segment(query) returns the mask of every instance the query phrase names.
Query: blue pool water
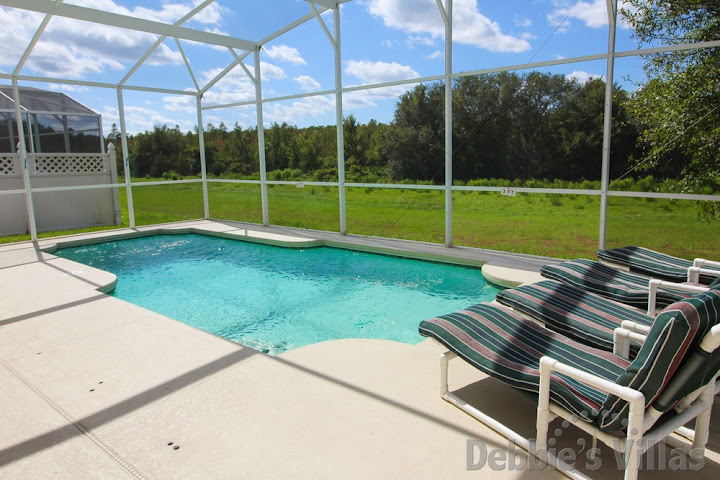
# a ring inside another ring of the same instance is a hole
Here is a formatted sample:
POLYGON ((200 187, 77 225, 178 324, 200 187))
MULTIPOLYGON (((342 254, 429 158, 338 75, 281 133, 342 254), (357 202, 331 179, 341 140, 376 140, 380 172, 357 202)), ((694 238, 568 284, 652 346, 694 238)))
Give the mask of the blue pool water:
POLYGON ((380 338, 414 344, 421 340, 416 328, 421 320, 454 311, 495 297, 498 289, 486 283, 479 269, 461 267, 325 247, 301 249, 290 249, 199 235, 160 235, 57 250, 56 255, 114 273, 118 278, 118 285, 112 295, 217 335, 273 355, 301 346, 326 340, 344 338, 380 338))

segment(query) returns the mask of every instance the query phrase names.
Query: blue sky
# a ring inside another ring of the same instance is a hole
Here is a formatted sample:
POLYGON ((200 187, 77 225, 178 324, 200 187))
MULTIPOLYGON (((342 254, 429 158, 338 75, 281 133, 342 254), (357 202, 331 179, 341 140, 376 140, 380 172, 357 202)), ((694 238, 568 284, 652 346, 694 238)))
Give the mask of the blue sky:
MULTIPOLYGON (((453 70, 459 72, 606 52, 608 29, 605 0, 454 0, 453 70)), ((442 20, 434 0, 351 0, 341 7, 343 86, 352 86, 444 74, 444 40, 442 20)), ((20 74, 118 83, 158 38, 152 35, 54 17, 20 74)), ((261 54, 264 98, 334 89, 333 50, 317 19, 313 19, 265 45, 261 54)), ((218 33, 257 42, 312 11, 305 0, 216 0, 183 26, 218 33)), ((124 95, 128 132, 133 133, 166 124, 190 131, 197 124, 195 97, 128 91, 124 95)), ((175 41, 167 39, 126 83, 182 90, 195 88, 175 41)), ((174 24, 201 0, 64 0, 68 3, 174 24)), ((0 60, 0 72, 11 74, 44 15, 0 6, 0 42, 6 49, 0 60)), ((334 124, 335 96, 317 96, 265 104, 264 123, 283 122, 300 126, 334 124)), ((398 96, 412 88, 413 84, 344 94, 344 115, 353 114, 363 123, 372 118, 385 123, 391 121, 398 96)), ((21 83, 25 85, 62 90, 103 115, 106 134, 119 117, 115 89, 41 83, 21 83)), ((226 49, 181 41, 182 48, 201 87, 234 60, 226 49)), ((254 86, 239 66, 207 92, 202 102, 205 106, 255 100, 254 86)), ((204 111, 204 123, 256 126, 255 107, 249 106, 204 111)), ((582 81, 606 74, 604 60, 550 67, 542 71, 572 76, 582 81)), ((629 89, 644 78, 638 59, 617 59, 615 79, 629 89)), ((636 49, 630 30, 621 23, 617 35, 617 51, 636 49)), ((329 11, 321 17, 333 32, 332 17, 329 11)), ((245 61, 252 72, 252 54, 245 61)))

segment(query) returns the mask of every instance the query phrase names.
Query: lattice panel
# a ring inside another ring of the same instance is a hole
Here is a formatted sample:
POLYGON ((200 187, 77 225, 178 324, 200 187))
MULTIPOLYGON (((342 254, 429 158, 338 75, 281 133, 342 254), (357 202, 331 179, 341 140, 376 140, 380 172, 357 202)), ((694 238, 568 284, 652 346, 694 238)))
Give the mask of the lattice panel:
POLYGON ((71 156, 59 155, 57 156, 51 156, 35 157, 35 174, 40 175, 63 174, 91 174, 108 173, 104 155, 83 155, 71 156))
POLYGON ((16 176, 15 165, 15 156, 0 156, 0 176, 16 176))

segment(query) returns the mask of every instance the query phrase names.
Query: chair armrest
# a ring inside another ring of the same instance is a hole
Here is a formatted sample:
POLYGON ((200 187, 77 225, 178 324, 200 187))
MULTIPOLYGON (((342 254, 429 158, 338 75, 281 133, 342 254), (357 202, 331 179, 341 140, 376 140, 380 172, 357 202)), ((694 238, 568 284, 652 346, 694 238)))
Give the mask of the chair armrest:
POLYGON ((715 276, 720 277, 720 270, 716 270, 703 268, 697 266, 693 266, 688 268, 688 272, 687 277, 688 282, 699 283, 700 279, 700 275, 715 276))
POLYGON ((702 287, 698 286, 665 281, 654 279, 649 280, 648 306, 648 310, 647 314, 650 316, 656 316, 656 301, 658 288, 662 287, 674 290, 690 293, 702 293, 708 291, 709 287, 702 287))
POLYGON ((720 262, 718 261, 713 261, 700 258, 696 258, 693 263, 694 268, 695 267, 699 267, 708 266, 716 267, 720 268, 720 262))
POLYGON ((621 321, 621 328, 645 336, 649 333, 652 327, 647 325, 640 324, 632 321, 626 320, 621 321))
POLYGON ((646 339, 646 335, 629 330, 622 327, 619 327, 614 330, 613 337, 613 353, 626 359, 629 359, 630 353, 630 342, 633 341, 642 345, 646 339))
POLYGON ((631 413, 643 415, 645 407, 645 398, 642 393, 629 387, 622 386, 599 376, 593 375, 561 362, 548 356, 543 356, 540 360, 540 390, 541 400, 549 400, 549 387, 550 373, 555 372, 560 373, 588 385, 618 397, 629 402, 631 413), (548 395, 543 399, 543 390, 548 390, 544 393, 548 395), (543 383, 547 383, 547 387, 543 388, 543 383))
POLYGON ((645 398, 642 393, 631 388, 619 385, 604 378, 590 374, 546 356, 540 358, 539 367, 540 375, 537 416, 536 423, 536 448, 540 451, 546 450, 548 445, 547 438, 550 416, 550 379, 552 372, 557 372, 577 380, 583 383, 625 400, 629 403, 628 422, 627 428, 628 432, 628 440, 633 443, 626 443, 626 449, 642 437, 644 428, 645 398))

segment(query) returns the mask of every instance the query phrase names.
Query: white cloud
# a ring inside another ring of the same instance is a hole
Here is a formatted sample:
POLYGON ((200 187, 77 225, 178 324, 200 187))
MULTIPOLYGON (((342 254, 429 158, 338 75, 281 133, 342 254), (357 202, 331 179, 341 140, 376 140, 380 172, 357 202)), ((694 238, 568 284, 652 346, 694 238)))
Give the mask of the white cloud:
POLYGON ((267 55, 270 58, 277 61, 281 61, 298 65, 304 65, 307 63, 296 48, 283 45, 274 45, 267 48, 263 48, 263 50, 267 55))
POLYGON ((528 28, 532 26, 532 20, 526 17, 516 16, 515 16, 513 21, 514 21, 515 26, 522 28, 528 28))
POLYGON ((301 75, 292 79, 299 85, 301 89, 308 92, 317 90, 321 87, 320 83, 311 77, 306 75, 301 75))
POLYGON ((437 50, 424 58, 430 59, 434 59, 438 58, 443 57, 444 53, 443 51, 437 50))
MULTIPOLYGON (((193 0, 189 2, 166 3, 157 10, 140 6, 130 9, 117 4, 114 0, 72 0, 65 3, 71 3, 76 5, 143 19, 166 23, 174 23, 188 13, 204 0, 193 0)), ((213 2, 194 16, 186 23, 213 24, 220 23, 225 9, 216 2, 213 2)))
POLYGON ((596 79, 602 79, 603 75, 596 74, 592 74, 584 71, 574 71, 569 74, 565 77, 569 80, 575 80, 582 84, 586 83, 591 80, 596 79))
POLYGON ((420 75, 409 66, 399 64, 395 62, 389 63, 380 61, 376 62, 351 60, 346 63, 345 72, 360 80, 364 84, 371 84, 416 78, 420 75))
MULTIPOLYGON (((73 78, 82 78, 88 74, 97 74, 109 71, 120 71, 137 62, 157 39, 156 35, 132 31, 60 17, 53 17, 25 65, 26 69, 43 75, 73 78)), ((27 46, 43 16, 37 13, 3 7, 0 10, 0 42, 5 50, 0 60, 0 66, 14 67, 27 46)), ((174 23, 198 4, 200 0, 178 0, 174 3, 166 3, 155 9, 144 7, 126 8, 111 0, 72 0, 73 4, 134 17, 167 23, 174 23)), ((222 19, 223 8, 212 3, 186 24, 197 23, 212 31, 222 19)), ((178 52, 166 44, 161 44, 149 58, 146 64, 155 65, 180 64, 183 60, 178 52)))
POLYGON ((290 103, 282 102, 273 102, 264 106, 263 114, 265 122, 270 123, 274 122, 281 123, 285 122, 292 125, 298 124, 298 118, 306 118, 310 117, 312 122, 315 123, 312 119, 330 111, 335 111, 335 101, 334 96, 315 96, 297 100, 290 103))
MULTIPOLYGON (((453 40, 458 43, 470 45, 496 52, 522 52, 530 49, 530 45, 526 40, 508 35, 503 33, 499 24, 482 15, 478 9, 476 0, 455 0, 453 7, 453 40)), ((367 7, 370 13, 381 18, 385 26, 399 30, 409 34, 427 34, 435 38, 440 38, 444 36, 445 29, 436 2, 432 0, 368 0, 367 7)))
MULTIPOLYGON (((581 1, 576 4, 562 0, 555 2, 557 8, 548 15, 548 21, 554 25, 558 25, 566 18, 572 18, 582 21, 588 28, 602 28, 608 25, 608 17, 607 4, 606 0, 581 1)), ((625 1, 621 0, 618 3, 618 11, 622 8, 629 8, 625 1)), ((619 23, 621 27, 628 28, 628 26, 621 17, 619 23)))
MULTIPOLYGON (((171 118, 159 111, 144 107, 139 107, 130 105, 125 107, 125 120, 127 132, 130 135, 151 130, 156 126, 168 125, 172 129, 178 124, 182 132, 191 130, 195 127, 194 123, 178 118, 171 118)), ((113 123, 117 124, 119 129, 119 110, 115 107, 105 106, 101 112, 103 120, 103 131, 108 134, 113 123)))
POLYGON ((430 37, 423 35, 410 35, 406 40, 407 46, 413 47, 416 45, 428 46, 432 46, 436 43, 434 39, 430 37))
POLYGON ((65 92, 79 93, 80 92, 88 92, 90 89, 84 86, 79 86, 64 84, 53 84, 55 83, 47 85, 50 90, 59 90, 65 92))

